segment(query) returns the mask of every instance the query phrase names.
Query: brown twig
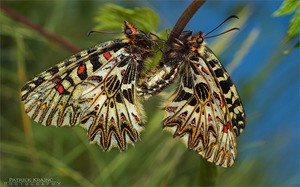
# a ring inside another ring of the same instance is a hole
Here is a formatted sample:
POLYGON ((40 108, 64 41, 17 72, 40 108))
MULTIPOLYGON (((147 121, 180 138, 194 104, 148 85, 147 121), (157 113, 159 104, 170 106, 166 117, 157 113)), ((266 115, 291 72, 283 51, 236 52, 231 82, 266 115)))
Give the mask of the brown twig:
POLYGON ((80 50, 81 49, 72 44, 62 38, 47 31, 38 25, 32 22, 23 16, 14 11, 6 6, 2 3, 0 3, 0 9, 13 19, 21 23, 34 30, 45 37, 51 41, 55 42, 65 48, 73 52, 79 52, 80 50))
POLYGON ((171 45, 175 39, 176 37, 177 39, 189 21, 199 8, 204 4, 206 0, 194 0, 186 9, 180 17, 172 30, 167 41, 165 46, 167 47, 171 45))

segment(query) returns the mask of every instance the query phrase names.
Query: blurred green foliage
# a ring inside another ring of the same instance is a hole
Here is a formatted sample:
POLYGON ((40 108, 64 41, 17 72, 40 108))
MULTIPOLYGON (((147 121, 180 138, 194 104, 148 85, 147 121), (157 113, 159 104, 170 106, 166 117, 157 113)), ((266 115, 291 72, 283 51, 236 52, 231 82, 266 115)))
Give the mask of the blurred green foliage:
POLYGON ((160 23, 159 18, 159 17, 152 9, 148 8, 143 8, 137 7, 133 9, 128 9, 112 4, 105 4, 99 8, 98 15, 96 15, 95 20, 96 26, 94 27, 95 29, 104 30, 119 30, 120 28, 120 23, 123 23, 125 20, 138 26, 139 29, 145 32, 155 32, 160 23))
MULTIPOLYGON (((274 11, 274 16, 283 16, 295 13, 294 14, 290 21, 288 29, 286 38, 285 39, 286 42, 289 42, 300 36, 300 1, 298 0, 284 0, 284 1, 279 9, 275 12, 274 11)), ((300 46, 300 41, 298 40, 291 48, 285 51, 286 54, 290 52, 292 50, 300 46)))
MULTIPOLYGON (((163 117, 162 104, 166 97, 166 93, 143 102, 147 118, 144 131, 141 135, 141 139, 134 147, 130 145, 125 153, 114 149, 108 153, 103 151, 96 145, 90 145, 85 131, 79 127, 64 127, 60 128, 52 127, 45 127, 30 120, 23 111, 23 105, 20 100, 20 88, 28 79, 61 61, 73 53, 48 40, 38 33, 11 19, 1 11, 0 17, 1 51, 1 144, 1 185, 11 178, 50 178, 54 181, 60 182, 62 186, 205 186, 220 185, 224 186, 243 185, 276 185, 276 181, 268 181, 259 158, 246 160, 238 159, 233 167, 226 169, 218 167, 203 160, 201 156, 192 151, 188 151, 178 138, 173 139, 170 133, 162 132, 161 121, 163 117)), ((47 30, 60 36, 84 49, 119 36, 107 34, 96 34, 86 37, 86 32, 92 28, 107 31, 120 30, 124 20, 130 21, 142 31, 157 33, 161 39, 166 39, 167 31, 156 32, 160 20, 158 16, 152 9, 133 6, 123 7, 96 1, 21 1, 15 2, 7 0, 6 5, 47 30), (91 18, 95 18, 93 23, 91 18)), ((241 94, 246 102, 255 89, 270 73, 277 64, 282 54, 276 52, 277 56, 271 57, 266 66, 261 67, 256 80, 249 80, 241 94)), ((231 71, 241 64, 242 59, 258 36, 260 30, 254 29, 240 45, 234 56, 233 63, 229 65, 231 71)), ((234 36, 219 38, 218 45, 213 43, 210 47, 214 49, 218 55, 223 53, 224 47, 217 47, 231 45, 234 36)), ((235 13, 244 19, 237 24, 241 27, 253 13, 247 7, 235 13)), ((239 154, 261 145, 261 141, 239 147, 239 154)), ((155 57, 154 62, 150 63, 152 67, 159 57, 155 57)))

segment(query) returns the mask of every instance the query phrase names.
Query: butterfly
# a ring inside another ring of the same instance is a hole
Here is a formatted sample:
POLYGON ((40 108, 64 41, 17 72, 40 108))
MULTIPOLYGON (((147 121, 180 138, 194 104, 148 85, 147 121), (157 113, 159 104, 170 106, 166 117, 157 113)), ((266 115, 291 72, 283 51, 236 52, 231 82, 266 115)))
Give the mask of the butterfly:
POLYGON ((175 42, 170 46, 165 46, 165 50, 161 59, 157 65, 151 70, 146 72, 141 80, 138 85, 137 91, 138 95, 147 99, 161 92, 167 87, 173 83, 177 75, 179 68, 179 64, 182 60, 183 55, 188 52, 182 45, 189 37, 193 33, 190 31, 183 31, 175 42))
POLYGON ((80 124, 87 132, 91 143, 96 143, 102 146, 104 150, 109 150, 113 147, 117 147, 121 150, 125 150, 128 144, 135 144, 139 138, 140 133, 143 129, 143 125, 142 121, 143 113, 137 100, 136 89, 136 84, 144 64, 145 59, 153 55, 153 48, 155 44, 150 35, 138 30, 132 24, 125 22, 123 28, 124 39, 118 39, 99 44, 94 47, 76 54, 58 64, 39 74, 24 85, 21 91, 21 100, 24 102, 26 114, 35 121, 47 126, 53 125, 58 127, 63 126, 74 126, 80 124))
POLYGON ((179 74, 179 84, 177 89, 164 108, 165 114, 163 121, 164 129, 169 130, 173 135, 181 138, 189 150, 195 150, 206 160, 222 167, 228 167, 232 166, 237 154, 237 150, 236 137, 242 132, 245 127, 245 114, 238 92, 229 75, 216 56, 205 44, 205 36, 201 31, 192 36, 192 31, 184 31, 179 37, 165 53, 162 58, 156 69, 156 76, 148 76, 141 85, 138 92, 142 96, 149 97, 160 92, 174 81, 179 74))

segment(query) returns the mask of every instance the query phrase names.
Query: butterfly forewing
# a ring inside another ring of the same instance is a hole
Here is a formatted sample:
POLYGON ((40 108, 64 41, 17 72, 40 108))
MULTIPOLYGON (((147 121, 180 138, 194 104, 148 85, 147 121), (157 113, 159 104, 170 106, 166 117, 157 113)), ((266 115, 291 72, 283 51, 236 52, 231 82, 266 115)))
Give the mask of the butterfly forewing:
MULTIPOLYGON (((31 118, 38 122, 48 126, 51 125, 59 126, 68 125, 73 126, 79 123, 79 121, 81 110, 77 103, 82 91, 81 83, 90 75, 107 61, 106 57, 108 52, 113 49, 117 50, 125 43, 120 40, 116 40, 100 44, 88 50, 83 51, 65 60, 61 63, 49 69, 38 75, 32 80, 25 84, 21 91, 21 95, 22 100, 25 104, 25 111, 31 118)), ((109 53, 113 56, 113 51, 109 53)))
POLYGON ((203 56, 202 58, 206 59, 207 63, 208 66, 213 76, 216 83, 221 89, 221 93, 224 100, 225 105, 223 106, 223 110, 228 114, 229 112, 229 118, 226 120, 230 121, 233 126, 232 128, 237 136, 241 133, 245 127, 245 114, 242 103, 239 96, 238 92, 235 86, 228 73, 225 69, 212 51, 207 47, 205 47, 203 51, 203 56))

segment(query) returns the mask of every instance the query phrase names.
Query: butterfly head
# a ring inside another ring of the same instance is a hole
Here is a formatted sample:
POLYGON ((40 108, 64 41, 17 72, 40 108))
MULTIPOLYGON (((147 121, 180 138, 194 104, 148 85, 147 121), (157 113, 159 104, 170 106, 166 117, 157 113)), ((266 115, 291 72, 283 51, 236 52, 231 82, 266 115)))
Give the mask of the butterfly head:
POLYGON ((191 51, 196 51, 201 50, 203 45, 205 44, 204 39, 205 41, 205 34, 201 32, 197 32, 196 34, 192 35, 192 31, 183 31, 178 38, 177 40, 176 38, 173 46, 178 50, 183 50, 188 52, 191 51))
POLYGON ((151 35, 149 34, 144 33, 144 32, 139 30, 136 28, 130 23, 125 21, 124 23, 123 32, 128 39, 129 39, 129 43, 136 47, 136 48, 140 50, 140 52, 144 54, 145 56, 145 53, 151 53, 152 49, 155 45, 155 43, 151 37, 151 35))
POLYGON ((191 48, 192 51, 197 51, 202 49, 205 44, 205 34, 201 32, 197 32, 191 39, 188 43, 191 48))
POLYGON ((137 34, 138 32, 137 28, 136 28, 130 23, 125 21, 124 23, 123 32, 126 36, 126 37, 130 37, 129 38, 137 34))

